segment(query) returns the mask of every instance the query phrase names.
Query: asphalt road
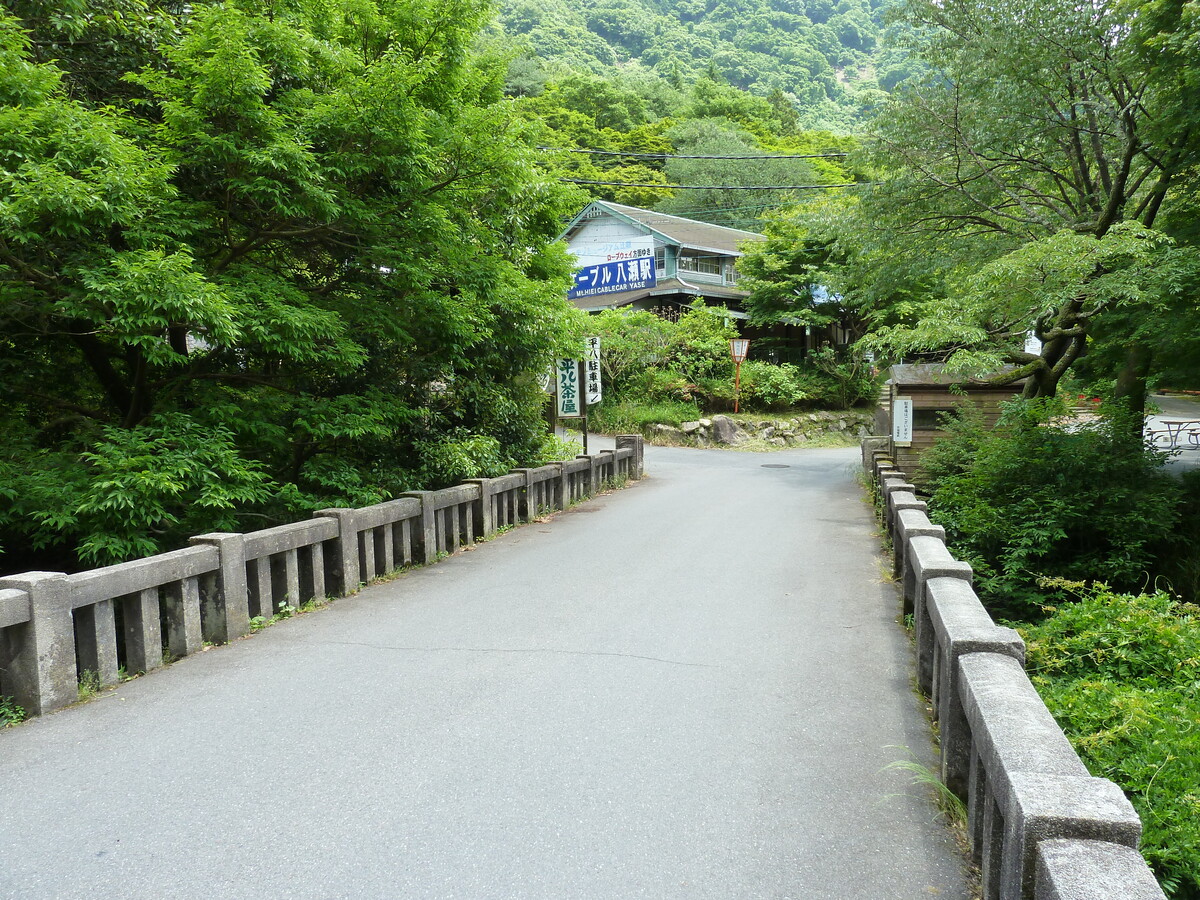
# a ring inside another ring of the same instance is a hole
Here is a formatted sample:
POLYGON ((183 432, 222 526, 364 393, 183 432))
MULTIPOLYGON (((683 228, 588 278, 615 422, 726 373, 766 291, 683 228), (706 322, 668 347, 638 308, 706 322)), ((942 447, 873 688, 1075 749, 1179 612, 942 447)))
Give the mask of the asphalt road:
POLYGON ((148 898, 777 898, 854 900, 966 896, 961 859, 924 790, 887 764, 911 756, 930 761, 928 726, 910 686, 912 663, 893 588, 883 582, 871 518, 853 478, 858 450, 787 451, 768 455, 648 447, 649 478, 630 487, 256 635, 195 656, 85 704, 0 733, 0 898, 148 898))
MULTIPOLYGON (((1156 411, 1147 417, 1147 431, 1156 435, 1153 443, 1161 449, 1171 449, 1164 432, 1164 421, 1174 421, 1187 420, 1200 421, 1200 398, 1194 395, 1154 393, 1148 398, 1149 404, 1156 411)), ((1200 446, 1185 434, 1178 442, 1166 464, 1167 470, 1178 475, 1200 468, 1200 446)))

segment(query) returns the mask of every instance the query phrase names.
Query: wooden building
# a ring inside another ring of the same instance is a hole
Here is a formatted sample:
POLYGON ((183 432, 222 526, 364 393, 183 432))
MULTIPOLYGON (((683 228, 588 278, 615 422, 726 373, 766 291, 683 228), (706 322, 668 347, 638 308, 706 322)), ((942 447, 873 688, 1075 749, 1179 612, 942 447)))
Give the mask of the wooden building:
POLYGON ((888 426, 889 450, 898 467, 917 483, 921 481, 920 456, 940 438, 944 414, 954 412, 966 405, 972 406, 982 413, 985 424, 990 428, 998 420, 1002 403, 1020 394, 1024 381, 1000 385, 964 378, 960 375, 947 374, 942 364, 907 364, 893 366, 882 398, 880 424, 885 420, 888 426))

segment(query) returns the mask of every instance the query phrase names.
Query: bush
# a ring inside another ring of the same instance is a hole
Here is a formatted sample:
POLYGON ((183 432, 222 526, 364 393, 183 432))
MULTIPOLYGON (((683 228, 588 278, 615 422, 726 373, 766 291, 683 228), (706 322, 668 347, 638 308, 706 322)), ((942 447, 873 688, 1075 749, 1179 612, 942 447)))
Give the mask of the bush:
POLYGON ((666 350, 667 358, 671 367, 677 370, 692 382, 715 377, 731 376, 733 370, 729 342, 738 336, 727 310, 722 307, 710 307, 697 304, 691 307, 680 318, 666 350))
POLYGON ((1200 627, 1194 606, 1175 603, 1167 594, 1121 595, 1101 588, 1086 592, 1080 601, 1062 606, 1041 624, 1022 629, 1028 648, 1028 666, 1035 685, 1092 774, 1111 779, 1123 788, 1136 808, 1144 826, 1142 850, 1170 897, 1200 898, 1200 792, 1195 777, 1200 768, 1200 684, 1195 675, 1200 655, 1200 627))
POLYGON ((792 408, 808 398, 800 383, 800 371, 796 366, 788 364, 775 365, 758 361, 747 361, 741 368, 741 406, 746 409, 765 410, 783 410, 792 408))
POLYGON ((606 402, 589 410, 589 427, 598 432, 609 434, 630 433, 644 433, 649 426, 660 423, 679 427, 683 422, 698 419, 701 411, 694 403, 674 402, 641 403, 625 402, 612 403, 606 402))
POLYGON ((1091 424, 1064 426, 1052 422, 1059 408, 1044 401, 1014 401, 1006 405, 998 425, 988 433, 977 420, 961 420, 922 460, 932 488, 930 516, 945 528, 955 554, 973 565, 980 597, 995 614, 1032 618, 1047 596, 1037 583, 1045 575, 1076 581, 1102 581, 1118 589, 1137 590, 1147 577, 1156 552, 1170 536, 1178 517, 1179 485, 1162 471, 1163 456, 1130 437, 1130 424, 1118 416, 1106 416, 1091 424))
POLYGON ((631 381, 629 390, 620 398, 636 402, 674 402, 693 403, 697 397, 697 386, 676 370, 652 368, 643 371, 631 381))
POLYGON ((840 353, 828 347, 810 351, 806 360, 812 371, 810 385, 802 385, 814 395, 820 395, 823 407, 846 409, 864 402, 875 402, 878 386, 878 379, 867 362, 859 355, 849 352, 840 353), (814 389, 819 383, 826 389, 821 393, 814 389))
POLYGON ((606 394, 616 397, 639 392, 643 375, 663 360, 675 329, 675 325, 647 311, 606 310, 588 319, 587 330, 601 339, 601 370, 606 394))

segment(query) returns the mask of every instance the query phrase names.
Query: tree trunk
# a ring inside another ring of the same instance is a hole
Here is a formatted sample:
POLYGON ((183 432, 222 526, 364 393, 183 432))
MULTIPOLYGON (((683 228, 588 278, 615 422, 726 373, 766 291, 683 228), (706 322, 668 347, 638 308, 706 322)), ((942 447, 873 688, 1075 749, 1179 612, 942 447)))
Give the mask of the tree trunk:
POLYGON ((1136 426, 1140 434, 1145 414, 1147 391, 1146 380, 1149 374, 1152 360, 1152 350, 1144 343, 1134 343, 1129 346, 1123 366, 1117 376, 1113 398, 1130 413, 1131 429, 1136 426))

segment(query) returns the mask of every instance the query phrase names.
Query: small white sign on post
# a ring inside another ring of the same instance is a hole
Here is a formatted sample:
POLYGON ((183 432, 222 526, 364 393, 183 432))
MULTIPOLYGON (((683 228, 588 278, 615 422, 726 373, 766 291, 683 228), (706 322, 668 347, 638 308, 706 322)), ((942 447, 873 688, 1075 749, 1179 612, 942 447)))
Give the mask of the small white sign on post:
POLYGON ((556 362, 555 375, 556 412, 558 418, 577 418, 583 416, 579 379, 579 368, 578 361, 573 359, 561 359, 556 362))
POLYGON ((892 416, 893 442, 899 446, 910 446, 912 441, 913 411, 913 402, 911 397, 897 397, 893 402, 892 416))
POLYGON ((588 337, 586 341, 585 366, 585 375, 587 402, 589 406, 596 405, 602 401, 601 368, 600 364, 601 356, 600 337, 588 337))

